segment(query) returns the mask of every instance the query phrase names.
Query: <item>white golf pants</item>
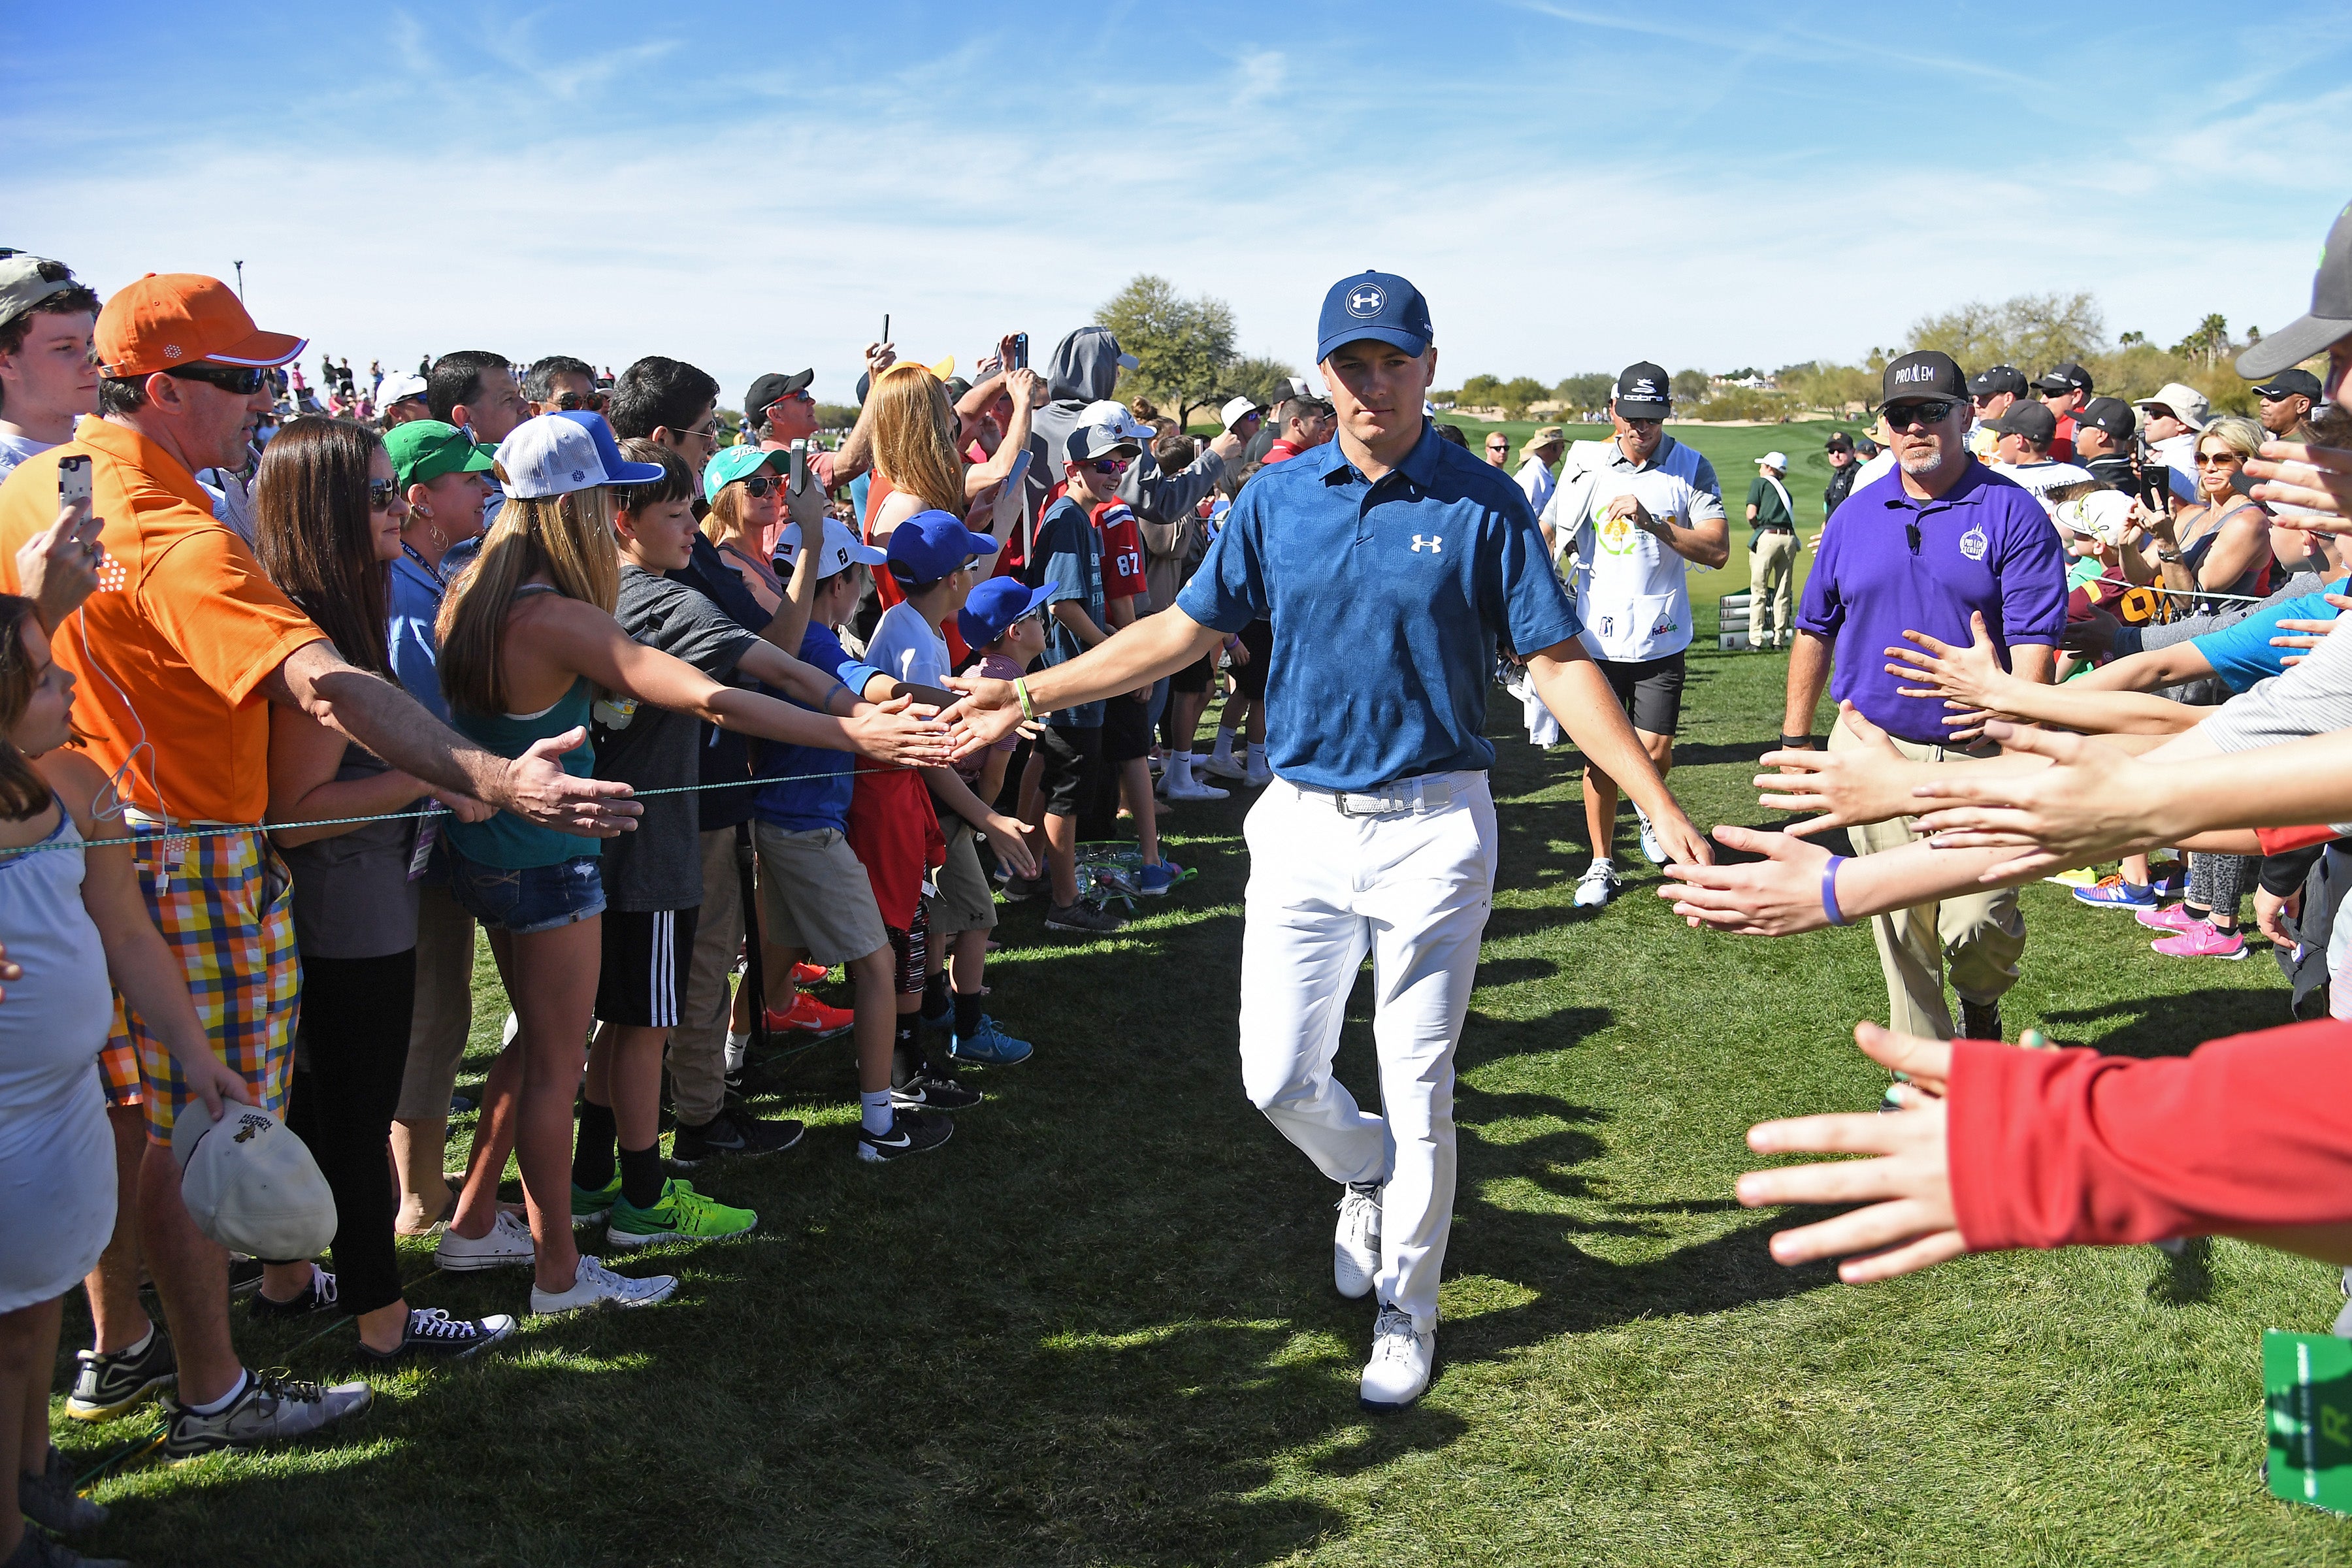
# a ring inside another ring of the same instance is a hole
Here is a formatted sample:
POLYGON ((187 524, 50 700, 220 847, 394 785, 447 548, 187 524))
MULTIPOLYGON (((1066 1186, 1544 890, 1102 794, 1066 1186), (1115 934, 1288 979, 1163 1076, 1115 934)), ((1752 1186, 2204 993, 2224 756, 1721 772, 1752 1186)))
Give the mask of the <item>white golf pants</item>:
POLYGON ((1454 1047, 1472 992, 1482 932, 1490 910, 1497 835, 1486 773, 1437 774, 1453 791, 1444 805, 1378 816, 1343 815, 1329 797, 1274 779, 1247 816, 1245 834, 1251 858, 1242 972, 1240 1045, 1245 1092, 1272 1122, 1336 1183, 1385 1183, 1377 1296, 1410 1313, 1420 1330, 1433 1330, 1455 1182, 1454 1047), (1349 994, 1368 951, 1374 963, 1374 1030, 1383 1115, 1368 1114, 1330 1074, 1349 994))

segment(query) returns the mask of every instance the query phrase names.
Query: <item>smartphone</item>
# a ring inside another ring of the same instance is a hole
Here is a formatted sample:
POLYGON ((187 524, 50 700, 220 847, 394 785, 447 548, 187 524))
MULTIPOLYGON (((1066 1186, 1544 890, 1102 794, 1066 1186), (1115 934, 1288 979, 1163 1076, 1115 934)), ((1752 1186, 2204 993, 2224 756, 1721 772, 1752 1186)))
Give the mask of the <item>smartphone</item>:
POLYGON ((882 334, 879 341, 886 345, 890 342, 890 316, 887 311, 883 320, 882 334))
POLYGON ((1007 369, 1027 369, 1029 364, 1029 337, 1025 331, 1014 334, 1013 342, 1012 361, 1007 369))
POLYGON ((91 458, 86 455, 73 455, 61 458, 58 467, 58 496, 61 508, 75 508, 86 515, 91 503, 91 458))
POLYGON ((790 491, 794 494, 800 494, 805 490, 807 468, 807 443, 805 438, 796 438, 789 443, 790 461, 790 491))

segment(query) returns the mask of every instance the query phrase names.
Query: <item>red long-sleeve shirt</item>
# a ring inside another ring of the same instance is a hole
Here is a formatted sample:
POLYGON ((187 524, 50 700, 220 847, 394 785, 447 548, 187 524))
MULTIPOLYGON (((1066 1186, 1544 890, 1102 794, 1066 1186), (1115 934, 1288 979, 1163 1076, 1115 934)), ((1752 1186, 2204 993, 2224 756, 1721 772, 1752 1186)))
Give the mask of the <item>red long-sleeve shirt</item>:
POLYGON ((2244 1226, 2352 1223, 2352 1024, 2321 1020, 2210 1041, 2188 1058, 2145 1060, 2101 1056, 2093 1050, 2030 1051, 1989 1042, 1954 1041, 1947 1104, 1949 1175, 1958 1226, 1971 1249, 2139 1243, 2244 1226))

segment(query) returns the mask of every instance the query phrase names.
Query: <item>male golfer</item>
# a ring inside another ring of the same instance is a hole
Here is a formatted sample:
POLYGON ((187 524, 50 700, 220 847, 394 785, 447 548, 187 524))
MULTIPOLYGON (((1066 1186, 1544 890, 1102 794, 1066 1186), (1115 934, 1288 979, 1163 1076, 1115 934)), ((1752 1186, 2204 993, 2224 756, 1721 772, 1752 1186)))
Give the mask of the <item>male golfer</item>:
POLYGON ((1332 1180, 1342 1184, 1333 1275, 1343 1296, 1378 1292, 1379 1311, 1360 1397, 1373 1409, 1405 1405, 1428 1386, 1454 1182, 1454 1057, 1492 897, 1498 837, 1486 774, 1494 754, 1483 733, 1498 635, 1526 657, 1535 688, 1581 749, 1650 811, 1676 861, 1705 862, 1709 852, 1650 763, 1607 682, 1577 639, 1581 626, 1551 567, 1525 497, 1508 475, 1438 439, 1422 413, 1437 366, 1426 302, 1406 279, 1369 270, 1332 287, 1321 310, 1318 355, 1338 416, 1337 438, 1254 478, 1172 609, 1139 621, 1073 660, 1021 681, 961 679, 968 748, 978 749, 1030 715, 1138 688, 1188 664, 1258 616, 1272 619, 1270 760, 1274 779, 1251 810, 1240 1031, 1244 1088, 1255 1104, 1332 1180), (1350 989, 1368 950, 1374 960, 1375 1031, 1384 1117, 1364 1111, 1329 1073, 1350 989))

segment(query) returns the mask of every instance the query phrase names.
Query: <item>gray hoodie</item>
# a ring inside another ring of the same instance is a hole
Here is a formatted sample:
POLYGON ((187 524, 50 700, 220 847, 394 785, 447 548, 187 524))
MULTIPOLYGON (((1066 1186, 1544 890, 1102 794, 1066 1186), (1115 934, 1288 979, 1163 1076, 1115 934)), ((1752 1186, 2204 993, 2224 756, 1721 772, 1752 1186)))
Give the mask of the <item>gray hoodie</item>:
MULTIPOLYGON (((1087 405, 1114 397, 1121 351, 1112 331, 1096 325, 1075 330, 1058 343, 1045 368, 1049 401, 1033 412, 1030 440, 1031 464, 1027 477, 1029 516, 1038 516, 1049 490, 1063 480, 1068 439, 1087 405)), ((1118 494, 1136 511, 1139 523, 1169 526, 1181 521, 1224 473, 1225 462, 1204 445, 1196 461, 1179 474, 1164 474, 1148 447, 1125 475, 1118 494)))

